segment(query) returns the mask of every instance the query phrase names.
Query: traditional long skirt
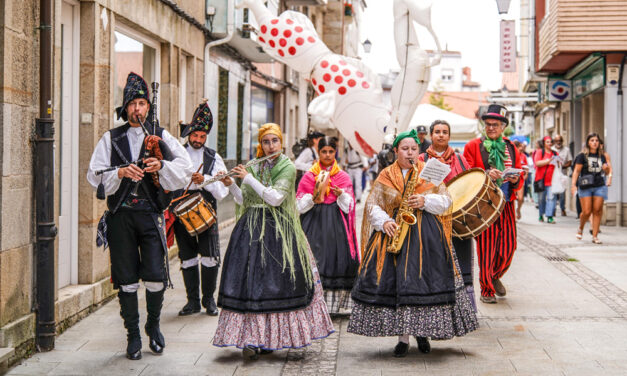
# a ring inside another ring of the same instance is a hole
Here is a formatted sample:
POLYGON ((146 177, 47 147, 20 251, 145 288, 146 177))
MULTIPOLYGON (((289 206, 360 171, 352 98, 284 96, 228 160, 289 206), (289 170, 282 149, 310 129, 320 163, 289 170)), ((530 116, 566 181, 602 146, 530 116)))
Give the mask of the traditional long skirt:
POLYGON ((371 235, 367 250, 372 244, 376 247, 374 252, 366 254, 352 293, 354 304, 348 328, 348 332, 366 336, 394 336, 406 334, 437 339, 446 339, 467 334, 478 327, 476 316, 465 289, 455 254, 451 253, 445 238, 441 223, 431 213, 423 212, 421 220, 411 227, 399 254, 395 255, 384 251, 388 237, 376 231, 371 235), (381 272, 376 273, 378 264, 381 272), (380 258, 384 258, 382 266, 380 258), (422 256, 420 252, 422 242, 422 256))
POLYGON ((313 257, 310 252, 313 284, 306 283, 304 266, 300 261, 297 253, 295 235, 293 241, 293 251, 295 275, 293 280, 289 267, 283 267, 283 253, 281 239, 277 237, 275 222, 270 212, 261 208, 251 208, 240 219, 233 230, 223 263, 218 303, 222 308, 213 344, 220 347, 229 346, 244 348, 249 345, 266 349, 276 350, 286 348, 297 348, 310 345, 312 340, 326 337, 334 331, 324 300, 318 273, 313 257), (248 226, 248 216, 253 215, 253 211, 263 211, 254 214, 260 219, 254 222, 252 230, 248 226), (261 231, 264 231, 263 242, 259 242, 261 231))
POLYGON ((338 313, 340 309, 350 309, 350 292, 353 286, 359 266, 357 254, 354 259, 351 255, 349 241, 353 243, 357 251, 356 239, 350 239, 346 229, 345 218, 336 202, 329 204, 317 204, 310 210, 301 216, 302 227, 307 237, 313 254, 316 260, 328 309, 332 313, 338 313))

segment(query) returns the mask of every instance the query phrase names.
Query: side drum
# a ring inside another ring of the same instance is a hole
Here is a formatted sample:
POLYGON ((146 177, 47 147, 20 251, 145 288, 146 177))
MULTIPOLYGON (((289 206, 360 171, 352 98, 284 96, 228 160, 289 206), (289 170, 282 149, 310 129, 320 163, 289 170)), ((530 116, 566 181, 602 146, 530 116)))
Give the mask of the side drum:
POLYGON ((505 205, 504 197, 501 190, 481 168, 473 168, 463 172, 455 177, 446 184, 453 201, 452 216, 452 230, 453 236, 463 239, 467 239, 476 237, 498 219, 505 205))
POLYGON ((216 221, 216 217, 215 212, 209 203, 207 203, 199 192, 197 192, 182 201, 174 208, 173 212, 176 216, 184 225, 190 235, 197 236, 211 227, 216 221))

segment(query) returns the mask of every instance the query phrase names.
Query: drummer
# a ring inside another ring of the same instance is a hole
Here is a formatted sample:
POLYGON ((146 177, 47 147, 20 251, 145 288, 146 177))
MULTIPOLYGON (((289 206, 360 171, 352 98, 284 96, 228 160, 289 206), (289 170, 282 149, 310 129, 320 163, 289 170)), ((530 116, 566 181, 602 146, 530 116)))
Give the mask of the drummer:
MULTIPOLYGON (((429 132, 432 143, 427 147, 426 151, 419 156, 420 161, 427 162, 429 158, 434 158, 450 166, 451 171, 444 181, 446 183, 456 176, 470 167, 464 156, 456 152, 449 144, 451 133, 450 124, 444 120, 436 120, 430 125, 429 132)), ((473 283, 473 243, 472 239, 467 239, 463 240, 454 236, 452 239, 453 246, 457 255, 466 290, 473 305, 476 310, 473 283)))
POLYGON ((506 204, 499 218, 489 227, 476 238, 479 269, 480 269, 481 301, 488 304, 497 303, 495 295, 501 297, 506 296, 506 288, 500 280, 508 269, 511 263, 517 244, 516 236, 515 191, 521 189, 523 185, 518 174, 504 176, 502 171, 512 167, 521 170, 521 159, 518 151, 511 141, 503 136, 503 132, 508 123, 507 110, 504 106, 496 104, 490 104, 486 113, 482 116, 485 126, 485 135, 466 144, 464 150, 464 156, 471 167, 477 167, 485 170, 490 177, 503 191, 506 204))
MULTIPOLYGON (((187 303, 179 312, 180 317, 200 312, 201 304, 199 285, 202 290, 202 305, 209 316, 218 316, 218 311, 214 297, 220 260, 219 238, 217 221, 208 229, 196 236, 191 236, 181 221, 177 219, 174 224, 174 233, 178 245, 182 273, 187 296, 187 303)), ((206 100, 197 107, 190 124, 181 124, 181 138, 188 137, 188 141, 184 146, 192 162, 194 172, 191 176, 191 184, 187 193, 191 195, 197 192, 201 192, 203 198, 216 210, 217 201, 222 199, 228 195, 229 191, 222 182, 218 181, 199 189, 197 185, 214 176, 218 173, 226 170, 223 160, 216 151, 204 145, 213 124, 212 114, 206 100)), ((179 197, 183 194, 183 190, 175 192, 175 197, 179 197)))

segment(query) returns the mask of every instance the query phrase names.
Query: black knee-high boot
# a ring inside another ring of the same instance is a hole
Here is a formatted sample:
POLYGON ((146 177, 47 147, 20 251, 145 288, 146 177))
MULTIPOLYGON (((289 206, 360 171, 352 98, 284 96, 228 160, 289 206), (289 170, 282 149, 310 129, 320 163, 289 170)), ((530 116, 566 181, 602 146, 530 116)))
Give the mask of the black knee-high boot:
POLYGON ((137 292, 129 293, 119 290, 118 294, 120 305, 120 314, 124 321, 124 325, 127 330, 127 343, 126 356, 128 359, 135 360, 141 359, 142 356, 141 351, 142 343, 139 328, 139 320, 137 292))
POLYGON ((145 327, 145 331, 150 340, 149 346, 152 351, 157 354, 161 354, 165 345, 164 337, 160 330, 160 315, 164 298, 165 288, 160 291, 154 292, 146 291, 147 321, 145 327))
POLYGON ((187 295, 187 302, 185 306, 179 312, 179 316, 184 316, 189 315, 200 312, 201 306, 200 302, 199 287, 200 282, 199 269, 197 265, 191 267, 182 269, 183 278, 186 291, 187 295))
POLYGON ((202 266, 202 304, 206 309, 207 314, 213 316, 217 316, 219 312, 216 303, 214 299, 214 293, 216 289, 219 266, 215 266, 211 267, 202 266))

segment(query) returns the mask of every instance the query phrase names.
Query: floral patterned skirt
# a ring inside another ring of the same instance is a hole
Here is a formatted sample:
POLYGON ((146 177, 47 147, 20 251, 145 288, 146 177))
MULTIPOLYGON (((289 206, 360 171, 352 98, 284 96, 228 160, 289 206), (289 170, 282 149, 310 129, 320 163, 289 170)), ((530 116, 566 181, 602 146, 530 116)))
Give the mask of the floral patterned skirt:
MULTIPOLYGON (((435 340, 441 340, 450 339, 456 336, 463 336, 477 329, 478 323, 474 308, 464 285, 462 278, 458 273, 455 277, 455 303, 427 306, 414 306, 404 305, 397 308, 369 305, 358 302, 354 302, 347 331, 355 334, 375 337, 394 336, 408 334, 412 336, 429 337, 435 340)), ((455 256, 454 261, 458 271, 459 267, 455 256)))
POLYGON ((303 309, 288 312, 272 313, 240 313, 223 309, 220 314, 217 329, 212 344, 219 347, 233 346, 242 349, 249 345, 270 350, 277 350, 289 348, 299 348, 311 345, 313 340, 325 338, 334 332, 333 324, 327 310, 319 275, 315 262, 312 259, 312 265, 315 283, 314 294, 311 304, 303 309))

